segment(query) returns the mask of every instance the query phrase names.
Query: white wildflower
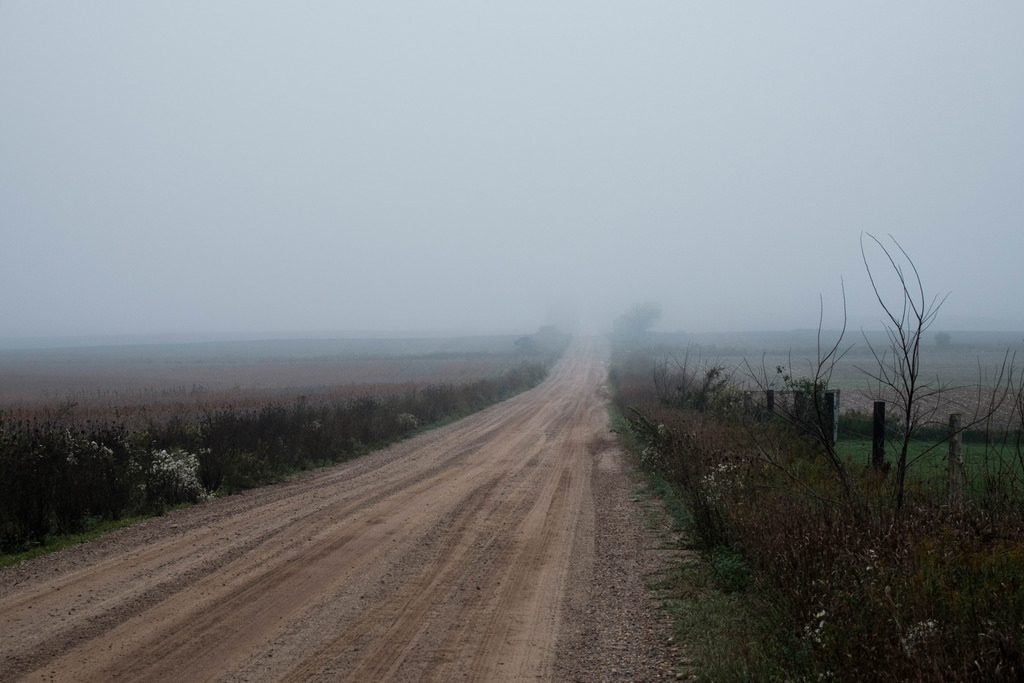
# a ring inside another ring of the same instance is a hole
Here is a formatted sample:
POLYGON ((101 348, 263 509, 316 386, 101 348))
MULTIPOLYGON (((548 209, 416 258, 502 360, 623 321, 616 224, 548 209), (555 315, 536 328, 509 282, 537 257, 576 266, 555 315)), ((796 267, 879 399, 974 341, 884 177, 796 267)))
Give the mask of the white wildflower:
POLYGON ((146 479, 146 488, 151 496, 166 503, 197 502, 205 500, 210 497, 201 484, 199 477, 199 461, 196 455, 180 449, 167 450, 163 449, 153 453, 151 463, 146 479))
POLYGON ((414 415, 410 413, 401 413, 396 416, 396 421, 399 428, 406 430, 410 430, 418 428, 420 425, 419 419, 414 415))
POLYGON ((918 622, 910 627, 902 641, 904 649, 908 655, 912 654, 915 649, 921 644, 926 642, 938 634, 938 623, 934 620, 927 620, 918 622))
POLYGON ((812 623, 804 626, 804 636, 818 645, 822 645, 824 633, 827 623, 825 619, 827 615, 826 610, 822 610, 813 616, 817 620, 817 624, 812 623))

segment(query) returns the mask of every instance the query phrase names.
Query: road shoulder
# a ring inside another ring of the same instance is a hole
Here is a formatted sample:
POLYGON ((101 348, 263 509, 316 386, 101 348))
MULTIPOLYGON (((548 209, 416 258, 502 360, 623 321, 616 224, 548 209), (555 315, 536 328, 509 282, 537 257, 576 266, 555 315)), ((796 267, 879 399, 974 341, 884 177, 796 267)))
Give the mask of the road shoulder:
POLYGON ((681 553, 658 501, 645 498, 637 494, 639 484, 614 441, 609 437, 592 445, 590 456, 595 459, 591 487, 594 503, 594 517, 580 522, 593 528, 580 530, 564 613, 562 636, 558 642, 555 668, 556 680, 573 681, 661 681, 678 680, 683 653, 672 640, 672 624, 669 615, 660 608, 657 592, 649 586, 681 553))

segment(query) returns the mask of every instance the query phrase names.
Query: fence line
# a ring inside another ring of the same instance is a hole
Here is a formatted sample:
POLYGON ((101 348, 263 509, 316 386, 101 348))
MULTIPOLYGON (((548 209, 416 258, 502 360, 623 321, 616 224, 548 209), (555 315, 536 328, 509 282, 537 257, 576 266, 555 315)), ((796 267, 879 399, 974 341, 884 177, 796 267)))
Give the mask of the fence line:
MULTIPOLYGON (((744 403, 748 411, 768 421, 780 417, 803 429, 825 438, 834 446, 839 440, 839 420, 841 409, 839 390, 826 390, 823 394, 823 404, 820 414, 808 399, 806 392, 769 390, 747 392, 744 403), (763 411, 753 398, 764 393, 763 411)), ((966 478, 962 447, 963 438, 962 413, 952 413, 949 417, 947 442, 949 446, 948 467, 948 494, 951 502, 962 501, 966 478)), ((876 469, 885 469, 886 425, 886 401, 873 401, 871 466, 876 469)))

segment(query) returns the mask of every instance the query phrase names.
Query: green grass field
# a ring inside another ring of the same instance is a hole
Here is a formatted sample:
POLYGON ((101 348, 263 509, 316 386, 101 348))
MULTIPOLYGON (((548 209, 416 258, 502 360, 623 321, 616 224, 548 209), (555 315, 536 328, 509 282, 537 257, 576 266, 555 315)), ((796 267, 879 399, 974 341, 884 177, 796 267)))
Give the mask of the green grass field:
MULTIPOLYGON (((961 451, 967 483, 974 489, 979 489, 986 480, 994 477, 1024 480, 1024 466, 1014 450, 988 446, 981 442, 969 440, 961 445, 961 451)), ((949 451, 948 441, 912 440, 908 453, 908 480, 926 488, 944 488, 947 480, 949 451)), ((858 467, 871 465, 872 443, 869 438, 840 439, 837 445, 838 454, 858 467)), ((890 440, 886 445, 885 460, 894 465, 900 443, 890 440)))

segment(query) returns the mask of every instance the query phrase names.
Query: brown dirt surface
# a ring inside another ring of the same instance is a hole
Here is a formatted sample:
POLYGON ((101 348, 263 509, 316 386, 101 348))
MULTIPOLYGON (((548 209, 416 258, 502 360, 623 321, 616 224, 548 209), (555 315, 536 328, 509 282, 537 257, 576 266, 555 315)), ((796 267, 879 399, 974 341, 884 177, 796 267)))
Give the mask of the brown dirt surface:
POLYGON ((567 355, 542 386, 475 415, 358 460, 281 484, 191 507, 114 532, 98 540, 0 571, 0 680, 361 681, 575 681, 675 679, 668 648, 669 630, 644 582, 665 561, 607 428, 604 358, 591 347, 567 355))

